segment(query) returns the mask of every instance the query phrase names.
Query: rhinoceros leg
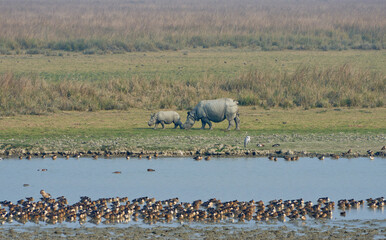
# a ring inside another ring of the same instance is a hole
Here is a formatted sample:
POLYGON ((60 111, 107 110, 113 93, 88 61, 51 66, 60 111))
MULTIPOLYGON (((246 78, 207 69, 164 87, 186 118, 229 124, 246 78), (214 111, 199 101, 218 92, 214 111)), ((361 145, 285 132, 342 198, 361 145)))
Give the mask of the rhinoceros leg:
POLYGON ((165 125, 164 127, 164 122, 162 121, 160 122, 162 126, 162 129, 164 129, 165 125))
POLYGON ((239 127, 240 123, 240 120, 239 115, 236 115, 235 119, 234 120, 236 124, 236 128, 234 129, 239 130, 240 130, 240 125, 239 127))
POLYGON ((212 123, 209 121, 208 120, 209 130, 212 130, 212 123))
POLYGON ((212 124, 210 120, 206 118, 203 118, 201 119, 202 123, 202 128, 200 129, 205 129, 205 125, 208 124, 209 126, 209 130, 212 130, 212 124))
POLYGON ((228 126, 226 130, 229 131, 234 124, 233 122, 233 118, 232 120, 228 120, 229 125, 228 126))
POLYGON ((205 129, 206 123, 203 119, 202 121, 201 119, 202 125, 201 129, 205 129))
POLYGON ((182 123, 179 119, 177 122, 174 122, 174 129, 175 129, 179 126, 181 129, 182 127, 181 128, 182 124, 182 123))
POLYGON ((177 128, 179 125, 180 129, 184 128, 181 126, 183 125, 181 121, 179 120, 173 124, 175 124, 175 127, 173 128, 177 128))
POLYGON ((157 121, 154 125, 154 129, 156 129, 158 125, 158 123, 157 121))

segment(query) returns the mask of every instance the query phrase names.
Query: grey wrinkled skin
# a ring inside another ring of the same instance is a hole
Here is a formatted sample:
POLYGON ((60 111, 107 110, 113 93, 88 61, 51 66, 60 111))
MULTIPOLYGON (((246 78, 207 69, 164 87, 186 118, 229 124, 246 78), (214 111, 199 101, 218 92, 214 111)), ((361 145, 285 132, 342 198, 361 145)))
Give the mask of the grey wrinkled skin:
POLYGON ((179 126, 181 129, 182 127, 182 122, 180 121, 180 117, 178 113, 174 111, 159 111, 159 112, 151 114, 150 119, 148 122, 149 127, 154 125, 154 129, 156 129, 159 123, 160 124, 162 125, 162 129, 164 129, 165 125, 165 124, 169 124, 174 123, 174 128, 176 128, 179 126))
POLYGON ((239 130, 240 126, 240 121, 237 102, 232 99, 228 98, 221 98, 223 99, 207 100, 203 100, 198 103, 193 110, 187 113, 187 118, 185 123, 184 123, 182 128, 187 129, 191 128, 194 125, 195 121, 201 120, 202 124, 201 129, 205 129, 206 124, 208 124, 211 131, 212 127, 212 122, 220 122, 227 119, 229 123, 227 130, 230 130, 233 125, 236 124, 236 130, 239 130))

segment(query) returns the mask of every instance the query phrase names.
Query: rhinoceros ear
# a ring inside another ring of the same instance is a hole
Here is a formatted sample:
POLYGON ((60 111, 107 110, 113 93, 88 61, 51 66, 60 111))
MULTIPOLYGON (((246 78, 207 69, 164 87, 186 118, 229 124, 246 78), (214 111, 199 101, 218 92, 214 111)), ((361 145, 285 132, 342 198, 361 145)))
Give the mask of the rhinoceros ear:
POLYGON ((189 113, 188 111, 188 116, 192 118, 195 118, 195 114, 194 113, 190 111, 189 113))

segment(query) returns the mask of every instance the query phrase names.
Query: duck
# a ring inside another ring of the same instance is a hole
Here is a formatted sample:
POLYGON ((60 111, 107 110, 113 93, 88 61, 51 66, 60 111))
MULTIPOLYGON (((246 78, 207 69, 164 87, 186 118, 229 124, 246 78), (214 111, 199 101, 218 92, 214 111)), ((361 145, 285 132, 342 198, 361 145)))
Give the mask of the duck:
POLYGON ((128 156, 127 154, 126 159, 129 160, 130 158, 129 154, 128 156))
POLYGON ((386 150, 386 146, 384 146, 380 149, 382 150, 386 150))
POLYGON ((160 155, 157 153, 158 152, 154 153, 154 157, 156 158, 160 155))
POLYGON ((202 160, 203 157, 201 156, 196 156, 195 155, 194 160, 198 161, 202 160))
POLYGON ((274 160, 274 156, 269 156, 268 159, 270 160, 274 160))
POLYGON ((112 173, 117 174, 121 174, 121 171, 115 171, 112 173))
POLYGON ((206 156, 205 159, 207 161, 211 160, 211 157, 210 156, 206 156))
POLYGON ((371 155, 369 156, 370 160, 374 160, 374 156, 371 155))
POLYGON ((317 158, 320 160, 324 160, 326 158, 322 155, 317 158))
POLYGON ((99 159, 98 158, 98 155, 94 155, 91 157, 95 160, 99 159))
POLYGON ((146 157, 148 160, 151 160, 152 157, 149 155, 146 157))
POLYGON ((57 155, 53 155, 52 158, 52 160, 56 160, 57 159, 57 155))
POLYGON ((333 153, 332 158, 337 160, 338 158, 339 160, 340 156, 336 154, 334 154, 333 153))
POLYGON ((51 198, 51 195, 47 193, 43 190, 41 190, 40 193, 41 194, 43 198, 51 198))
POLYGON ((146 170, 149 172, 154 172, 156 170, 152 169, 150 169, 150 168, 146 170))
POLYGON ((31 158, 31 155, 29 155, 25 158, 28 160, 31 160, 32 156, 31 158))

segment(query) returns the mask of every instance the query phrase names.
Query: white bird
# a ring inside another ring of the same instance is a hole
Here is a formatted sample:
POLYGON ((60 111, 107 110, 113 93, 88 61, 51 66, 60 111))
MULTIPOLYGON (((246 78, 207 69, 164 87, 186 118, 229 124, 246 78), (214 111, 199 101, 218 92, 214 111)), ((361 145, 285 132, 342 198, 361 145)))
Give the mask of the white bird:
POLYGON ((246 136, 244 140, 244 147, 246 148, 247 145, 250 141, 250 136, 246 136))

